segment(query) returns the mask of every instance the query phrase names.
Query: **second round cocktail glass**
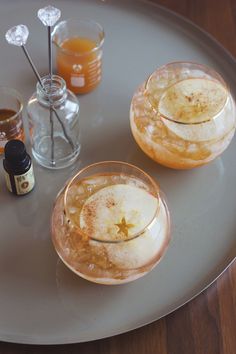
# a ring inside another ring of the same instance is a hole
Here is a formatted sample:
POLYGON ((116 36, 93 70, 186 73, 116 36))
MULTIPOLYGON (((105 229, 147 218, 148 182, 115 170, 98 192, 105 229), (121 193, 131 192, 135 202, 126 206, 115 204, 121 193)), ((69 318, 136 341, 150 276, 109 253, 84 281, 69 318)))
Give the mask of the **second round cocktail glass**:
POLYGON ((181 169, 187 169, 203 165, 211 161, 222 153, 228 146, 235 132, 236 120, 235 102, 226 84, 221 76, 212 69, 200 64, 184 62, 178 62, 165 65, 157 69, 136 91, 131 102, 130 117, 131 128, 135 139, 144 152, 159 163, 172 168, 181 169))

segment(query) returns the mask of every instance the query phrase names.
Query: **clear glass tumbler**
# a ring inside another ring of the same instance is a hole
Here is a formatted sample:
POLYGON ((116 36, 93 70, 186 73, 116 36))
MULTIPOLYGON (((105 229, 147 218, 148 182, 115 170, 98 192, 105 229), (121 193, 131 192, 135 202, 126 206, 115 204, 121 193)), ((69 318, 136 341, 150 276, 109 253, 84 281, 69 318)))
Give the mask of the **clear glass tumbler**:
POLYGON ((43 87, 38 83, 36 87, 36 91, 29 100, 27 107, 29 122, 29 127, 32 150, 32 154, 38 163, 43 166, 49 168, 57 169, 66 167, 72 164, 77 158, 80 152, 80 147, 79 108, 79 103, 77 98, 71 91, 67 90, 65 82, 61 77, 54 75, 51 82, 50 76, 46 76, 42 78, 43 87), (53 112, 50 110, 53 106, 53 112))
POLYGON ((93 282, 111 285, 125 283, 136 279, 146 274, 159 262, 166 250, 170 239, 170 224, 168 208, 157 184, 151 177, 137 167, 124 162, 107 161, 94 164, 83 169, 72 178, 58 195, 53 211, 51 224, 52 230, 52 238, 56 251, 64 263, 74 272, 84 278, 93 282))
POLYGON ((0 87, 0 98, 1 96, 0 103, 0 154, 3 153, 5 144, 10 140, 14 139, 18 139, 24 142, 25 138, 22 116, 22 111, 23 107, 21 95, 15 90, 11 88, 5 87, 0 87))
POLYGON ((62 76, 66 82, 68 88, 76 94, 82 94, 90 92, 97 87, 101 80, 102 70, 102 48, 104 41, 104 32, 101 25, 91 20, 72 19, 60 22, 54 29, 53 34, 53 39, 56 49, 56 63, 58 75, 62 76))
POLYGON ((165 65, 157 69, 136 91, 131 102, 130 115, 131 130, 137 143, 146 154, 159 163, 172 168, 181 169, 187 169, 203 165, 213 160, 227 148, 235 133, 236 119, 235 102, 223 78, 215 71, 203 65, 186 62, 178 62, 165 65))

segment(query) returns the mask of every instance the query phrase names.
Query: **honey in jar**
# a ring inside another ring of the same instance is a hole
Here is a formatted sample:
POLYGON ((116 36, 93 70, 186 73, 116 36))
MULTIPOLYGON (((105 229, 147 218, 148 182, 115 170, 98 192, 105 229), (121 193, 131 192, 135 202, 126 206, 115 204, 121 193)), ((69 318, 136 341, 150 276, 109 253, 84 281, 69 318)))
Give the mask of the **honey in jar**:
POLYGON ((0 95, 1 99, 0 106, 0 154, 4 153, 4 147, 9 140, 16 139, 23 141, 25 140, 25 137, 22 116, 22 111, 23 107, 19 93, 13 89, 5 87, 0 87, 0 95))

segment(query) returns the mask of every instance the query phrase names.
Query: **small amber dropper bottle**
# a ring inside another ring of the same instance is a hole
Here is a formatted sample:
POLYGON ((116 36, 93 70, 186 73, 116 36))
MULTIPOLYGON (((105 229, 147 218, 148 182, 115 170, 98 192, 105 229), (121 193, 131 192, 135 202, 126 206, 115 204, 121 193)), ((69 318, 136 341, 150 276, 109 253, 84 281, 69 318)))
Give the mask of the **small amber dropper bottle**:
POLYGON ((10 140, 5 146, 4 151, 5 155, 5 159, 3 160, 3 164, 5 175, 6 184, 9 191, 16 195, 24 195, 28 193, 34 188, 35 182, 32 163, 29 155, 26 150, 25 146, 23 142, 19 140, 10 140))

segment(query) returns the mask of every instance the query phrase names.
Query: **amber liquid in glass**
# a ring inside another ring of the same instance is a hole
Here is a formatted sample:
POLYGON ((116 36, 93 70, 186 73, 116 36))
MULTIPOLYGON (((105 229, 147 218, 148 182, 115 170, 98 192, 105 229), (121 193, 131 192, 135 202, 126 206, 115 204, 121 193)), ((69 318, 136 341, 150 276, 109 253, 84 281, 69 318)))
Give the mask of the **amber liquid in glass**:
POLYGON ((168 211, 161 200, 158 207, 158 199, 150 193, 146 185, 138 178, 123 174, 103 174, 88 177, 80 181, 69 188, 67 198, 67 217, 63 205, 63 194, 59 196, 55 205, 52 220, 52 232, 54 245, 61 258, 74 272, 87 279, 96 282, 106 284, 116 284, 134 280, 150 271, 161 258, 169 242, 169 226, 168 211), (143 225, 153 219, 151 226, 143 231, 143 225), (132 239, 132 235, 142 230, 139 237, 132 239), (140 203, 134 201, 143 199, 140 203), (155 213, 158 208, 159 212, 155 213))
POLYGON ((131 105, 130 114, 131 128, 136 141, 146 154, 159 163, 168 167, 176 169, 187 169, 203 165, 209 162, 222 153, 228 146, 234 134, 236 121, 235 119, 233 98, 227 92, 224 86, 219 82, 204 78, 189 77, 188 79, 179 80, 179 82, 171 83, 171 79, 161 82, 161 78, 156 81, 160 84, 160 88, 153 86, 148 94, 145 90, 145 84, 141 85, 136 91, 133 97, 131 105), (166 112, 174 119, 165 119, 169 115, 162 112, 158 115, 153 108, 152 101, 156 99, 155 96, 160 95, 159 105, 159 109, 164 107, 166 112), (186 88, 192 87, 192 94, 184 96, 182 93, 186 92, 186 88), (183 86, 181 90, 177 89, 179 85, 183 86), (168 93, 164 92, 168 87, 168 93))
POLYGON ((17 116, 16 117, 15 119, 11 119, 13 116, 17 114, 14 110, 10 109, 0 109, 0 153, 3 153, 5 144, 10 140, 14 139, 18 139, 22 141, 26 140, 25 139, 24 131, 23 126, 21 114, 17 116))
POLYGON ((80 37, 74 37, 65 40, 60 46, 62 50, 58 49, 57 54, 57 70, 59 75, 63 77, 67 84, 68 89, 77 94, 83 94, 91 91, 97 86, 101 79, 101 53, 95 50, 97 46, 96 42, 88 38, 80 37))

